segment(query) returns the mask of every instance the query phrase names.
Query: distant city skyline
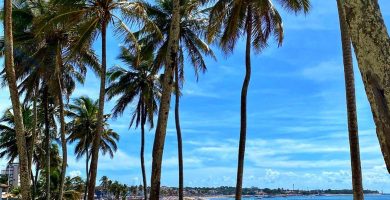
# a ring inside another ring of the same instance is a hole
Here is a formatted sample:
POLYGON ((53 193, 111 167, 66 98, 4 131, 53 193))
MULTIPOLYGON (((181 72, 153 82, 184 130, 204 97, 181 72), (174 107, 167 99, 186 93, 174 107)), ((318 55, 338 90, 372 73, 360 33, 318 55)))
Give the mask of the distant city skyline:
MULTIPOLYGON (((282 12, 286 37, 281 48, 272 43, 262 53, 252 56, 253 74, 248 95, 248 135, 243 187, 292 188, 293 183, 296 189, 351 189, 351 180, 344 80, 340 37, 336 1, 320 1, 312 0, 312 10, 305 16, 282 12)), ((181 101, 181 120, 183 136, 184 160, 184 185, 190 187, 199 186, 214 187, 235 185, 239 131, 240 91, 244 74, 244 43, 241 41, 232 55, 225 56, 212 44, 219 61, 207 59, 208 71, 196 81, 193 70, 189 67, 185 69, 186 80, 181 101)), ((356 87, 363 180, 364 189, 379 190, 390 194, 390 177, 385 166, 376 135, 372 116, 356 62, 355 67, 356 87)), ((110 127, 120 134, 119 148, 112 160, 105 156, 100 156, 98 168, 98 181, 103 174, 114 180, 131 185, 139 185, 142 181, 139 158, 140 130, 129 129, 130 109, 123 116, 110 121, 110 127)), ((172 111, 168 126, 162 173, 162 186, 178 186, 177 147, 173 113, 172 111)), ((93 73, 88 72, 86 84, 77 88, 72 98, 84 95, 97 99, 99 82, 93 73)), ((85 177, 85 163, 84 158, 77 160, 73 154, 74 146, 69 144, 68 175, 85 177)), ((108 66, 123 65, 117 59, 120 43, 113 34, 112 26, 108 35, 108 66)), ((145 159, 149 185, 151 169, 151 154, 154 136, 154 129, 147 133, 145 159)), ((386 23, 390 28, 390 0, 378 0, 386 23)), ((10 106, 8 89, 4 88, 0 90, 0 111, 2 112, 10 106)), ((116 101, 109 101, 105 110, 108 114, 116 101)), ((97 53, 101 53, 99 39, 94 46, 97 53)), ((6 160, 0 160, 0 169, 6 168, 6 160)))

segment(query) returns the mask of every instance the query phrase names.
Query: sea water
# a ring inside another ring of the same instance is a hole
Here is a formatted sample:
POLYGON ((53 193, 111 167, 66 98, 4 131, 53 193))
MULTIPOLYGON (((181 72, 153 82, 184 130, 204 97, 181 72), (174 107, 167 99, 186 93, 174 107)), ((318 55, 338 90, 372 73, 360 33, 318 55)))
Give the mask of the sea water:
MULTIPOLYGON (((265 200, 269 199, 270 200, 353 200, 353 196, 351 195, 334 195, 330 196, 299 196, 281 197, 277 197, 263 198, 260 200, 265 200)), ((365 195, 365 200, 390 200, 390 195, 365 195)), ((243 200, 259 200, 261 199, 260 198, 254 197, 250 197, 246 198, 243 198, 243 200)), ((214 200, 232 200, 235 198, 217 198, 214 200)))

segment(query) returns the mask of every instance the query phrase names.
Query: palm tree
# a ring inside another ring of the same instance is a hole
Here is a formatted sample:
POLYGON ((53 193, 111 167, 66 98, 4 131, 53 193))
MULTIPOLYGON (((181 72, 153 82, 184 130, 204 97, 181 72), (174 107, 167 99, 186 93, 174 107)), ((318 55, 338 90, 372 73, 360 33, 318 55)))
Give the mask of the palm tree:
POLYGON ((78 159, 85 155, 86 155, 86 177, 84 199, 86 199, 87 195, 89 176, 89 166, 90 154, 88 151, 89 146, 87 145, 88 139, 90 139, 93 130, 97 128, 93 126, 95 126, 97 122, 96 118, 98 111, 98 103, 87 97, 81 97, 74 100, 73 104, 69 105, 69 110, 67 114, 72 120, 68 125, 68 131, 70 135, 67 140, 71 143, 77 140, 79 141, 75 149, 76 154, 78 159))
POLYGON ((82 192, 84 189, 84 182, 80 176, 72 177, 72 178, 68 176, 65 178, 64 187, 64 199, 71 200, 79 200, 81 197, 82 192))
MULTIPOLYGON (((79 159, 85 155, 86 157, 86 177, 87 175, 84 197, 85 200, 87 196, 87 190, 89 183, 89 177, 91 173, 91 169, 88 168, 92 152, 92 142, 94 137, 96 137, 97 128, 98 106, 98 101, 94 101, 87 97, 81 97, 74 100, 73 104, 69 105, 68 118, 69 116, 72 120, 68 125, 68 129, 69 135, 67 140, 71 143, 76 142, 75 150, 76 158, 79 159)), ((111 129, 108 128, 106 121, 109 118, 106 114, 105 119, 105 128, 102 135, 101 134, 99 149, 104 155, 108 153, 111 158, 114 156, 114 153, 117 149, 117 144, 116 144, 119 140, 119 135, 111 129)))
POLYGON ((91 49, 91 43, 87 43, 84 45, 79 47, 77 52, 70 52, 71 48, 72 42, 79 40, 82 36, 80 35, 70 27, 69 23, 61 23, 61 21, 54 23, 47 23, 59 14, 57 7, 56 1, 50 1, 46 2, 39 2, 40 6, 46 9, 41 9, 41 15, 36 18, 34 25, 36 26, 38 39, 39 37, 46 41, 48 47, 48 51, 53 53, 50 59, 51 72, 49 81, 43 81, 45 82, 49 82, 49 90, 56 99, 59 109, 60 135, 62 146, 63 161, 62 165, 59 198, 62 199, 63 191, 63 186, 66 172, 67 160, 67 145, 65 133, 65 119, 64 102, 63 97, 69 98, 75 87, 75 82, 83 83, 86 71, 86 67, 88 66, 95 70, 100 66, 94 53, 91 49))
MULTIPOLYGON (((31 9, 30 10, 23 1, 14 2, 13 15, 14 16, 13 20, 13 28, 14 42, 13 40, 14 48, 14 56, 15 74, 18 78, 18 69, 21 63, 25 63, 25 56, 22 56, 20 49, 20 45, 17 44, 23 37, 23 40, 31 39, 30 35, 27 32, 27 27, 31 26, 33 17, 33 13, 31 9), (20 14, 23 13, 23 15, 20 14)), ((34 118, 36 122, 37 113, 36 112, 37 107, 36 105, 37 89, 34 92, 35 99, 34 97, 33 111, 34 109, 34 118)), ((28 171, 31 171, 31 163, 33 150, 28 152, 28 171)), ((36 129, 36 125, 34 129, 33 129, 31 142, 34 144, 35 143, 36 129)), ((6 85, 6 80, 3 75, 4 85, 6 85)), ((26 44, 21 46, 28 48, 26 44)), ((18 95, 22 96, 21 94, 18 95)), ((3 74, 4 70, 2 73, 3 74)))
POLYGON ((172 12, 169 36, 167 47, 167 52, 165 56, 166 61, 163 80, 162 85, 162 95, 160 103, 159 110, 157 125, 153 148, 153 155, 152 168, 151 183, 150 200, 158 200, 160 191, 161 168, 163 151, 165 140, 168 119, 172 88, 173 86, 173 73, 174 67, 173 63, 177 58, 179 48, 180 16, 180 0, 172 0, 172 12))
POLYGON ((102 176, 102 178, 100 180, 101 184, 100 185, 105 193, 103 194, 107 195, 109 185, 109 181, 110 181, 108 177, 106 176, 102 176))
POLYGON ((106 56, 107 52, 106 47, 106 42, 107 28, 110 22, 115 26, 120 34, 124 37, 126 42, 136 42, 133 35, 122 19, 129 21, 140 20, 143 22, 147 23, 149 28, 153 29, 154 24, 149 22, 145 16, 144 10, 139 2, 130 2, 126 0, 62 0, 58 0, 64 8, 62 13, 57 17, 53 18, 52 22, 61 19, 68 21, 71 19, 77 23, 82 36, 76 43, 74 50, 77 51, 78 47, 82 46, 85 42, 89 43, 94 40, 99 33, 101 34, 102 48, 101 67, 99 71, 100 79, 99 104, 98 120, 96 137, 94 139, 92 151, 90 182, 88 190, 88 199, 93 200, 97 170, 98 155, 99 150, 100 136, 103 132, 104 120, 104 105, 105 97, 106 75, 106 56), (116 14, 120 13, 121 17, 116 14))
MULTIPOLYGON (((205 54, 214 58, 214 54, 208 46, 200 37, 204 32, 207 20, 204 16, 204 12, 200 10, 201 2, 190 0, 186 0, 184 1, 180 1, 180 13, 178 43, 179 48, 176 56, 172 64, 172 75, 175 79, 175 85, 171 84, 172 88, 170 90, 174 88, 174 92, 176 96, 175 103, 175 118, 178 143, 179 177, 179 199, 183 199, 183 168, 181 132, 179 118, 179 104, 180 90, 184 77, 184 59, 187 57, 190 62, 193 66, 195 71, 195 75, 198 77, 199 72, 204 72, 206 69, 206 65, 203 58, 205 54)), ((135 34, 140 34, 142 37, 140 43, 147 44, 145 49, 157 49, 155 63, 157 70, 164 66, 169 66, 166 59, 168 52, 168 45, 171 37, 170 30, 173 19, 173 1, 169 0, 165 1, 159 0, 156 5, 145 4, 148 15, 158 26, 163 36, 161 40, 153 34, 141 34, 145 31, 142 30, 135 34)), ((164 136, 161 141, 164 142, 164 136)))
MULTIPOLYGON (((271 1, 267 0, 256 1, 252 0, 244 0, 240 1, 228 0, 218 0, 215 5, 211 8, 210 15, 208 33, 208 40, 210 42, 217 38, 222 50, 226 53, 231 53, 242 33, 246 34, 246 72, 241 93, 241 109, 240 134, 237 175, 236 192, 235 199, 240 200, 242 193, 242 183, 244 166, 244 162, 247 122, 247 95, 251 74, 251 50, 252 46, 258 53, 267 46, 270 35, 274 35, 280 46, 283 40, 283 30, 281 17, 271 1)), ((279 1, 286 10, 290 10, 296 13, 301 11, 308 12, 310 5, 309 0, 286 0, 284 1, 279 1)))
MULTIPOLYGON (((32 155, 31 166, 34 162, 35 166, 35 177, 32 175, 34 174, 31 167, 29 173, 31 174, 32 184, 32 196, 35 198, 37 186, 37 182, 39 175, 39 171, 41 168, 42 158, 45 154, 43 150, 43 145, 42 140, 38 139, 33 139, 33 134, 35 126, 34 112, 30 106, 24 105, 22 108, 23 120, 25 127, 25 136, 27 144, 27 153, 32 155)), ((19 156, 16 143, 15 118, 11 108, 5 111, 3 115, 0 119, 0 158, 6 158, 10 164, 19 156)), ((41 129, 43 124, 42 117, 39 117, 38 124, 39 129, 41 129)), ((41 137, 41 131, 37 130, 39 138, 41 137)))
MULTIPOLYGON (((21 82, 19 86, 20 94, 25 93, 25 102, 34 101, 34 109, 36 114, 36 101, 39 89, 43 89, 44 93, 43 97, 44 102, 48 102, 47 98, 52 97, 56 100, 55 104, 59 105, 59 117, 61 138, 63 159, 60 184, 63 185, 66 171, 67 161, 67 153, 65 137, 65 125, 63 96, 69 97, 75 86, 75 82, 83 82, 86 70, 86 65, 96 69, 98 65, 95 56, 88 45, 83 46, 77 53, 69 53, 69 44, 81 37, 63 23, 50 24, 46 23, 57 14, 56 5, 51 1, 20 1, 16 7, 17 11, 16 14, 16 44, 19 50, 23 50, 24 54, 18 53, 16 65, 16 73, 17 79, 21 82)), ((51 137, 47 137, 47 151, 50 151, 49 145, 51 137)), ((61 199, 63 187, 60 187, 59 199, 61 199)), ((48 191, 50 188, 50 184, 49 177, 47 177, 48 191)), ((33 142, 37 133, 33 131, 33 142)), ((29 157, 29 165, 31 165, 31 151, 29 157)), ((48 195, 51 192, 47 191, 48 195)))
POLYGON ((389 112, 390 99, 389 95, 390 91, 389 80, 390 82, 390 72, 388 69, 390 65, 389 59, 390 55, 389 47, 390 39, 380 8, 378 1, 374 0, 361 1, 345 0, 344 7, 348 8, 346 14, 346 18, 352 43, 357 57, 358 64, 365 88, 366 93, 371 106, 377 134, 382 153, 385 161, 388 172, 390 173, 390 110, 389 112))
POLYGON ((25 135, 23 120, 16 81, 16 78, 14 66, 13 43, 13 38, 12 5, 12 0, 4 0, 4 7, 5 13, 4 18, 5 44, 5 68, 7 80, 11 98, 12 105, 15 118, 15 124, 17 148, 19 153, 20 173, 21 182, 22 198, 27 200, 31 199, 30 186, 30 176, 28 168, 28 156, 25 135))
POLYGON ((349 134, 350 150, 351 159, 352 177, 352 181, 354 197, 355 200, 363 200, 364 198, 363 192, 362 177, 360 158, 359 142, 358 133, 358 127, 356 105, 355 86, 353 64, 352 57, 351 42, 349 34, 348 25, 346 24, 346 20, 343 5, 343 0, 337 0, 338 12, 339 13, 340 29, 342 41, 343 59, 346 91, 348 123, 349 134))
POLYGON ((153 69, 154 67, 153 63, 154 59, 152 52, 144 53, 141 54, 137 51, 134 53, 122 46, 119 59, 126 64, 129 70, 119 67, 112 68, 109 73, 109 82, 110 84, 107 89, 108 100, 118 96, 119 97, 113 110, 113 116, 116 117, 122 115, 127 106, 136 101, 138 101, 132 115, 130 122, 130 128, 135 123, 135 127, 141 126, 141 148, 140 153, 141 167, 143 182, 144 198, 147 200, 147 187, 146 174, 144 160, 145 126, 148 121, 151 129, 153 127, 154 116, 158 109, 157 104, 159 97, 160 91, 157 79, 153 69))

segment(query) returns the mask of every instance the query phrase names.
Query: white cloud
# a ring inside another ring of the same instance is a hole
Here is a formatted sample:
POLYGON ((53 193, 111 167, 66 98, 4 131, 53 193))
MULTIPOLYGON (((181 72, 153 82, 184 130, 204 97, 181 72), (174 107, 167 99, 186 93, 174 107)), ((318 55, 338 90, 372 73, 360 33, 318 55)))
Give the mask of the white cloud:
POLYGON ((338 80, 342 78, 343 78, 343 66, 340 62, 330 61, 325 61, 327 62, 322 62, 315 66, 305 68, 302 72, 303 77, 304 77, 308 79, 321 82, 324 81, 329 81, 338 80))
MULTIPOLYGON (((194 157, 187 156, 183 157, 183 164, 184 162, 187 168, 200 167, 202 166, 202 160, 198 158, 194 157)), ((166 159, 163 159, 162 165, 164 166, 162 167, 167 167, 169 168, 174 167, 178 167, 178 157, 174 156, 176 157, 170 157, 166 159)))
POLYGON ((71 178, 78 176, 81 176, 82 172, 81 174, 81 171, 77 170, 74 170, 69 172, 68 173, 71 178))
MULTIPOLYGON (((139 158, 137 157, 130 156, 126 153, 120 149, 118 149, 114 156, 114 158, 111 158, 107 155, 104 156, 102 155, 99 156, 99 170, 114 170, 112 171, 121 170, 128 170, 137 167, 139 167, 139 158)), ((81 171, 84 175, 85 167, 85 159, 83 158, 79 160, 76 160, 75 156, 72 154, 68 156, 68 163, 69 165, 72 169, 81 171)))
POLYGON ((200 87, 199 86, 197 83, 190 82, 186 82, 186 83, 182 92, 185 96, 201 97, 214 98, 220 98, 220 95, 219 97, 218 93, 208 90, 206 90, 200 87))

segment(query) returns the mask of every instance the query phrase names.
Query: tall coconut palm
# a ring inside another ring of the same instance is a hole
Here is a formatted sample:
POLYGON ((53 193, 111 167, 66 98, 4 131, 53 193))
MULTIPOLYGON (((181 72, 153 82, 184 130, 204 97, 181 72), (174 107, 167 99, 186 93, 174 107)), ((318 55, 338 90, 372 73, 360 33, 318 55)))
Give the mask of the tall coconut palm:
POLYGON ((172 0, 172 13, 171 20, 168 43, 167 44, 167 52, 165 56, 166 63, 165 65, 164 76, 162 84, 162 94, 159 109, 158 119, 157 124, 153 148, 153 155, 152 168, 151 183, 150 200, 159 200, 160 186, 161 172, 162 158, 165 140, 168 119, 172 88, 173 86, 173 74, 174 66, 173 64, 177 58, 179 47, 180 18, 180 0, 172 0))
POLYGON ((31 199, 30 180, 30 173, 28 169, 28 156, 24 129, 23 120, 16 81, 15 68, 14 70, 13 39, 12 4, 12 0, 4 0, 4 8, 5 12, 4 19, 5 43, 5 66, 6 76, 8 83, 15 120, 16 139, 19 156, 20 170, 21 185, 22 195, 22 199, 31 199))
MULTIPOLYGON (((37 194, 36 190, 38 185, 37 182, 39 175, 39 170, 43 169, 44 165, 41 163, 46 163, 44 160, 46 152, 42 150, 44 149, 41 139, 37 139, 36 139, 34 145, 32 142, 32 130, 34 126, 33 111, 29 106, 23 106, 22 112, 23 114, 23 119, 25 126, 28 151, 35 151, 32 153, 33 157, 32 163, 35 163, 35 177, 33 171, 30 171, 33 187, 32 185, 33 191, 32 195, 34 198, 37 194), (36 148, 32 148, 33 145, 36 148)), ((12 109, 8 109, 0 119, 0 144, 0 158, 6 158, 9 163, 13 162, 19 155, 17 150, 15 128, 15 118, 12 109)), ((39 133, 39 138, 43 137, 39 133)), ((39 124, 43 124, 43 122, 39 122, 39 124)), ((43 125, 39 125, 40 129, 43 125)), ((40 133, 42 131, 37 131, 40 133)))
MULTIPOLYGON (((242 87, 241 95, 240 132, 238 163, 237 175, 236 192, 235 199, 240 200, 242 195, 242 187, 245 149, 247 125, 247 95, 251 74, 251 52, 252 46, 258 53, 266 47, 270 36, 274 35, 279 45, 281 45, 283 40, 283 35, 282 18, 270 0, 243 0, 239 1, 231 0, 218 0, 215 5, 211 8, 210 15, 208 33, 208 40, 210 42, 217 38, 221 48, 226 53, 231 53, 234 49, 235 45, 242 34, 246 34, 245 78, 242 87)), ((306 13, 309 9, 310 5, 309 0, 285 0, 283 1, 278 1, 284 9, 297 13, 302 11, 306 13)))
MULTIPOLYGON (((86 171, 87 181, 90 173, 89 165, 90 163, 92 142, 94 137, 94 132, 96 132, 96 122, 95 121, 94 129, 95 131, 86 133, 87 132, 78 132, 78 128, 69 130, 71 131, 68 140, 71 143, 76 142, 75 148, 74 152, 77 160, 84 156, 86 157, 86 171)), ((111 129, 107 129, 105 128, 101 137, 99 149, 103 156, 104 155, 108 154, 112 159, 117 149, 117 144, 119 140, 119 134, 115 132, 111 129)), ((84 200, 87 196, 87 189, 84 192, 84 200)), ((89 182, 85 181, 85 190, 88 186, 89 182)))
MULTIPOLYGON (((20 45, 17 44, 21 39, 26 40, 32 37, 25 31, 27 27, 31 26, 33 18, 33 14, 31 9, 22 1, 17 1, 19 2, 14 2, 13 15, 13 28, 14 42, 13 40, 14 48, 14 61, 16 77, 18 77, 18 69, 20 64, 25 62, 24 56, 20 53, 20 45)), ((28 152, 28 171, 31 171, 32 156, 33 150, 28 152)), ((31 143, 35 144, 36 131, 35 133, 36 128, 34 128, 32 134, 32 138, 31 143)), ((37 115, 36 111, 37 107, 36 104, 36 100, 33 107, 35 119, 37 115)), ((3 76, 3 78, 6 86, 6 81, 3 76)), ((37 89, 34 96, 37 96, 37 89)), ((24 46, 29 46, 25 44, 24 46)), ((35 100, 38 98, 34 98, 35 100)), ((31 147, 34 148, 34 146, 31 147)))
MULTIPOLYGON (((14 42, 16 48, 15 53, 16 57, 14 58, 15 62, 16 79, 20 80, 21 66, 25 65, 30 67, 33 65, 31 57, 34 53, 35 47, 30 44, 34 43, 35 46, 38 46, 37 43, 32 42, 34 36, 30 31, 33 23, 34 15, 31 5, 25 1, 18 1, 14 6, 15 13, 13 14, 14 16, 15 28, 14 26, 15 40, 15 44, 14 42), (23 53, 27 51, 29 53, 23 53)), ((33 93, 24 95, 28 98, 33 98, 35 103, 34 104, 34 110, 35 120, 37 115, 36 108, 36 102, 38 91, 38 87, 39 81, 34 80, 33 84, 31 80, 29 86, 33 89, 33 93)), ((31 168, 32 158, 33 158, 32 154, 34 150, 29 151, 28 158, 28 166, 30 172, 31 168)), ((33 129, 32 138, 32 143, 35 144, 37 126, 33 129)), ((21 86, 19 85, 19 91, 21 86)), ((34 146, 30 147, 34 149, 34 146)))
MULTIPOLYGON (((29 155, 31 150, 32 157, 31 164, 35 164, 35 178, 31 167, 29 173, 30 173, 32 181, 32 188, 33 190, 32 195, 34 198, 36 194, 37 184, 37 180, 39 176, 39 171, 41 168, 41 163, 46 163, 41 161, 46 155, 47 151, 43 151, 44 146, 42 141, 43 135, 41 135, 43 127, 43 115, 39 116, 37 133, 37 138, 33 140, 33 129, 36 128, 34 124, 34 112, 30 106, 24 105, 22 109, 23 119, 25 126, 25 136, 27 144, 29 155)), ((0 141, 0 158, 7 158, 9 162, 13 162, 19 155, 17 150, 15 128, 15 117, 12 111, 12 109, 8 109, 0 119, 0 134, 1 132, 0 141)), ((53 116, 51 116, 51 122, 55 121, 53 116)), ((53 128, 53 123, 49 125, 53 128)), ((52 136, 53 132, 49 135, 52 136)))
MULTIPOLYGON (((178 143, 179 177, 179 199, 183 199, 183 175, 182 143, 179 116, 179 98, 180 90, 184 77, 184 61, 187 58, 193 66, 195 71, 195 75, 198 77, 199 72, 204 72, 206 69, 206 65, 204 61, 204 56, 210 56, 214 58, 214 54, 205 42, 201 38, 205 30, 207 20, 205 17, 203 10, 200 9, 201 5, 201 1, 186 0, 184 1, 180 1, 180 11, 178 43, 178 47, 177 54, 172 63, 172 78, 174 77, 175 81, 171 80, 172 82, 171 86, 176 89, 174 90, 176 95, 175 104, 175 122, 176 126, 178 143)), ((163 66, 170 67, 166 59, 168 52, 168 45, 171 37, 170 32, 171 25, 174 20, 173 18, 174 8, 172 0, 165 1, 159 0, 156 5, 145 4, 145 5, 149 18, 155 21, 163 35, 162 39, 157 38, 154 34, 141 34, 145 31, 142 30, 135 34, 140 34, 142 37, 140 43, 147 44, 145 49, 157 49, 155 64, 156 70, 160 69, 163 66)), ((164 142, 165 136, 160 138, 164 142)))
POLYGON ((98 103, 87 97, 79 97, 73 101, 73 104, 69 105, 68 117, 73 120, 68 124, 68 131, 70 135, 67 140, 71 143, 75 141, 79 141, 76 146, 75 151, 78 159, 85 155, 86 157, 86 179, 85 186, 84 199, 86 199, 87 195, 89 175, 89 166, 90 154, 89 150, 90 146, 90 141, 88 141, 88 138, 91 139, 92 131, 96 129, 97 118, 98 110, 98 103))
POLYGON ((105 91, 106 81, 106 57, 107 51, 106 47, 107 33, 107 26, 111 23, 115 26, 120 34, 124 37, 126 42, 136 42, 132 33, 123 20, 130 21, 139 20, 148 24, 148 27, 152 28, 153 24, 148 21, 141 3, 137 2, 132 2, 125 0, 75 0, 56 0, 64 7, 63 12, 53 19, 52 22, 60 19, 68 21, 70 20, 79 23, 78 28, 82 36, 76 43, 75 47, 75 51, 86 42, 90 42, 96 39, 96 37, 100 32, 102 45, 101 52, 101 67, 99 71, 100 79, 99 102, 98 127, 92 148, 91 170, 88 197, 89 200, 93 200, 96 181, 98 159, 99 151, 98 147, 100 142, 100 136, 103 131, 105 91), (117 16, 119 12, 122 16, 117 16))
POLYGON ((356 106, 355 85, 351 44, 348 27, 345 16, 343 4, 344 0, 337 0, 341 37, 343 55, 344 69, 346 92, 348 122, 349 137, 350 149, 351 162, 352 176, 352 184, 353 188, 354 200, 363 200, 364 198, 363 192, 362 177, 359 146, 358 129, 357 115, 356 106))
POLYGON ((64 97, 69 98, 75 87, 75 83, 76 81, 83 83, 86 71, 86 66, 89 66, 96 71, 100 66, 91 48, 91 43, 87 43, 79 47, 77 52, 70 52, 73 42, 79 40, 82 36, 69 25, 69 23, 64 23, 60 21, 55 23, 47 23, 59 14, 59 9, 56 9, 57 7, 56 1, 49 1, 45 3, 40 2, 47 9, 40 11, 42 12, 41 16, 36 17, 35 24, 38 31, 37 36, 46 40, 50 50, 53 51, 53 55, 51 59, 52 70, 51 77, 52 83, 49 84, 54 97, 56 97, 56 102, 59 107, 60 137, 61 138, 63 159, 62 165, 60 185, 59 199, 62 199, 63 191, 63 186, 66 172, 67 160, 67 145, 65 133, 65 124, 64 97))
MULTIPOLYGON (((89 168, 89 165, 92 152, 92 142, 97 132, 98 102, 91 99, 87 97, 81 97, 74 100, 73 104, 69 105, 68 117, 73 120, 68 124, 68 133, 69 131, 68 141, 72 143, 77 141, 75 148, 76 159, 80 159, 84 154, 86 157, 86 177, 87 175, 84 197, 85 200, 87 196, 87 190, 89 183, 89 177, 91 172, 89 168)), ((108 125, 106 121, 108 117, 106 114, 105 119, 105 128, 101 136, 99 148, 103 155, 108 153, 110 157, 114 157, 114 153, 117 149, 117 143, 119 139, 119 135, 111 129, 108 129, 108 125)))
POLYGON ((141 167, 143 182, 144 198, 147 200, 147 187, 146 174, 144 161, 145 127, 147 121, 152 129, 153 127, 154 116, 158 109, 157 104, 160 92, 157 77, 154 72, 154 64, 153 66, 154 58, 152 52, 144 53, 140 54, 138 51, 133 52, 122 46, 119 58, 129 69, 118 67, 113 68, 109 73, 109 82, 110 84, 107 89, 107 95, 109 100, 115 97, 119 96, 119 97, 113 110, 113 116, 116 117, 123 114, 126 108, 132 103, 137 101, 135 109, 133 111, 130 121, 130 128, 135 123, 135 127, 141 126, 141 148, 140 153, 141 167))

